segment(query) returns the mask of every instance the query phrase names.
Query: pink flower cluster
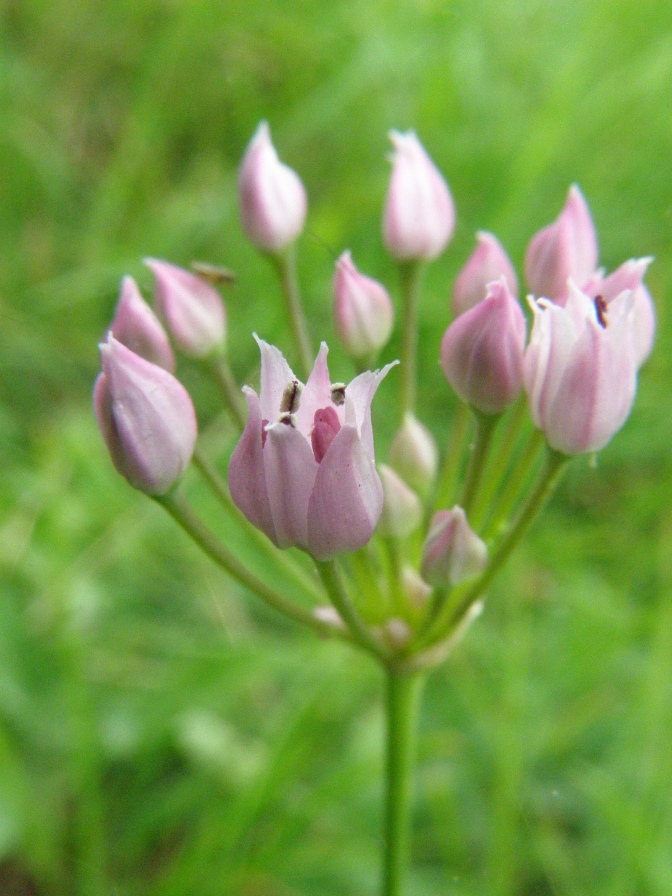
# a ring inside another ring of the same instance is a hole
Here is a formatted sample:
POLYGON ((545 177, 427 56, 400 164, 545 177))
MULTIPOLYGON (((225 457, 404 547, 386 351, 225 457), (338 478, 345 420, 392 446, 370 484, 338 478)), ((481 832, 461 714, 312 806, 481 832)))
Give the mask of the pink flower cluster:
MULTIPOLYGON (((505 251, 494 235, 479 231, 476 248, 457 278, 453 294, 454 317, 441 342, 441 367, 460 399, 483 415, 499 415, 525 390, 532 420, 554 450, 570 455, 601 449, 625 422, 635 396, 638 369, 652 349, 655 326, 654 306, 643 281, 650 258, 628 261, 608 276, 599 267, 595 227, 582 193, 574 185, 558 218, 535 235, 526 250, 524 269, 533 321, 529 341, 524 313, 517 299, 518 277, 505 251)), ((403 537, 420 523, 422 512, 416 493, 427 495, 436 471, 437 453, 429 432, 408 412, 390 450, 391 467, 376 468, 370 406, 379 384, 393 365, 359 374, 349 385, 331 382, 324 342, 305 385, 296 377, 278 349, 257 338, 261 353, 261 389, 244 388, 249 416, 228 468, 231 497, 242 513, 278 547, 299 546, 321 561, 366 545, 379 523, 381 536, 403 537)), ((158 496, 170 492, 190 462, 197 437, 196 416, 188 394, 174 376, 175 359, 168 334, 183 354, 199 359, 223 357, 226 313, 219 294, 205 278, 162 261, 146 260, 155 277, 155 315, 130 277, 124 278, 117 310, 106 342, 101 345, 102 371, 93 390, 98 423, 114 464, 133 486, 158 496)), ((390 254, 404 265, 436 259, 451 239, 455 223, 454 204, 447 184, 414 133, 392 132, 392 170, 383 216, 383 240, 390 254)), ((306 191, 297 174, 278 159, 267 124, 261 123, 247 150, 238 177, 243 230, 261 251, 279 259, 303 230, 307 209, 306 191)), ((357 270, 348 251, 337 260, 332 286, 335 330, 347 352, 359 362, 373 362, 390 337, 394 320, 393 304, 384 286, 357 270)), ((454 583, 464 571, 482 566, 485 548, 469 529, 460 507, 435 516, 426 550, 426 580, 454 583)))
POLYGON ((587 204, 577 186, 572 186, 560 216, 531 239, 525 256, 525 271, 528 288, 539 298, 529 298, 534 320, 529 342, 525 347, 525 322, 516 297, 516 274, 503 248, 491 234, 479 234, 479 244, 458 277, 452 299, 457 316, 443 337, 441 358, 445 376, 463 401, 487 415, 503 411, 525 387, 532 419, 553 449, 571 455, 601 449, 627 420, 635 396, 638 370, 651 351, 655 328, 655 313, 651 296, 642 281, 651 258, 627 261, 608 277, 597 267, 598 253, 595 229, 587 204))

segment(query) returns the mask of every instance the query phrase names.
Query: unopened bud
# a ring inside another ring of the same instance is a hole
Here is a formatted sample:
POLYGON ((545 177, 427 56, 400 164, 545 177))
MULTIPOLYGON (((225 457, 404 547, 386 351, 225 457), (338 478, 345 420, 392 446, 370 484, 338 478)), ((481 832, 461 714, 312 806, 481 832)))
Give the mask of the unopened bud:
POLYGON ((143 298, 134 279, 127 275, 122 281, 120 294, 114 317, 109 329, 116 339, 136 354, 172 373, 175 368, 175 358, 166 332, 155 314, 143 298))
POLYGON ((568 281, 570 277, 578 285, 584 285, 596 270, 598 258, 597 238, 589 208, 579 188, 574 184, 570 189, 564 207, 556 220, 538 232, 530 241, 525 256, 525 277, 530 291, 537 297, 545 297, 563 305, 569 293, 568 281))
POLYGON ((94 407, 99 427, 113 462, 119 472, 136 488, 154 495, 162 495, 168 492, 178 480, 191 460, 197 436, 196 416, 189 394, 174 376, 162 368, 137 355, 110 335, 106 343, 101 344, 102 371, 96 381, 94 389, 94 407))
POLYGON ((394 148, 392 156, 392 170, 383 217, 383 234, 385 246, 390 254, 399 261, 431 261, 443 251, 453 235, 455 223, 455 212, 452 197, 445 180, 412 130, 404 134, 391 130, 390 138, 394 148))
POLYGON ((441 348, 441 365, 447 380, 462 400, 477 410, 487 414, 501 413, 519 394, 523 381, 523 355, 525 347, 526 329, 525 318, 518 302, 509 290, 506 280, 503 276, 500 281, 489 284, 487 298, 454 320, 444 335, 441 348))
POLYGON ((417 609, 421 609, 425 607, 432 590, 431 586, 423 579, 415 568, 409 565, 405 565, 402 570, 402 583, 405 594, 408 599, 410 604, 417 609))
POLYGON ((394 315, 392 304, 387 290, 375 280, 360 273, 355 266, 351 258, 350 252, 344 252, 338 259, 333 280, 334 314, 336 332, 351 357, 364 359, 378 352, 387 343, 392 330, 394 315))
POLYGON ((390 447, 389 458, 390 464, 408 484, 421 495, 426 495, 434 482, 438 465, 438 451, 435 440, 427 428, 411 413, 407 412, 404 416, 402 425, 395 435, 390 447))
POLYGON ((518 283, 515 271, 507 254, 501 244, 493 234, 480 230, 477 234, 477 246, 456 278, 453 293, 453 309, 455 317, 463 313, 485 298, 488 284, 505 276, 509 288, 515 297, 518 293, 518 283))
POLYGON ((281 162, 272 143, 268 124, 264 121, 260 124, 247 149, 239 173, 238 183, 241 221, 247 236, 258 249, 270 253, 280 252, 296 240, 303 230, 307 211, 307 198, 305 188, 296 172, 281 162))
POLYGON ((376 531, 384 537, 404 538, 411 534, 420 524, 422 517, 422 506, 416 493, 388 466, 381 464, 378 469, 383 488, 383 508, 376 531))
POLYGON ((463 509, 456 506, 451 510, 441 510, 434 514, 424 546, 421 570, 422 577, 432 586, 438 588, 452 587, 482 571, 487 562, 487 546, 470 528, 463 509))
POLYGON ((202 278, 184 269, 164 261, 148 258, 143 261, 152 271, 155 277, 155 304, 159 315, 166 324, 176 344, 185 355, 196 357, 205 357, 224 345, 226 318, 224 305, 218 291, 202 278))

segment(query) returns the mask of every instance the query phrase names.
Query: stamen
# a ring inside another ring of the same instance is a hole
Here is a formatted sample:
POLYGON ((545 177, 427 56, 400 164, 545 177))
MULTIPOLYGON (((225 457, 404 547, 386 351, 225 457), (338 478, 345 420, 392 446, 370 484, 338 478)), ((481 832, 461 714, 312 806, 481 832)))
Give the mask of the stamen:
POLYGON ((298 410, 303 389, 303 384, 295 378, 286 386, 281 399, 280 406, 280 412, 293 414, 298 410))
POLYGON ((597 295, 594 300, 596 315, 598 323, 604 328, 607 328, 608 321, 606 315, 608 308, 607 303, 602 295, 597 295))
POLYGON ((331 387, 331 400, 334 405, 338 407, 343 405, 345 401, 345 395, 346 387, 344 383, 334 383, 331 387))
POLYGON ((293 427, 291 428, 296 428, 296 419, 295 415, 287 411, 284 411, 279 415, 278 422, 293 427))

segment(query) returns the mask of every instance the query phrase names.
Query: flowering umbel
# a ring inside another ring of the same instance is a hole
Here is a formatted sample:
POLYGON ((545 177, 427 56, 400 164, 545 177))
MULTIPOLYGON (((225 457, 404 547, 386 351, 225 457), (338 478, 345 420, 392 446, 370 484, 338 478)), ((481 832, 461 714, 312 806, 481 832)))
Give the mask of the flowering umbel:
POLYGON ((232 498, 244 515, 279 547, 299 546, 320 560, 360 548, 370 540, 382 511, 383 489, 375 465, 373 434, 371 422, 371 403, 379 384, 393 365, 388 365, 380 371, 362 373, 347 386, 331 383, 327 363, 327 346, 323 342, 306 386, 297 379, 278 349, 258 338, 262 358, 260 396, 250 388, 244 388, 248 406, 248 422, 230 461, 229 482, 232 498))

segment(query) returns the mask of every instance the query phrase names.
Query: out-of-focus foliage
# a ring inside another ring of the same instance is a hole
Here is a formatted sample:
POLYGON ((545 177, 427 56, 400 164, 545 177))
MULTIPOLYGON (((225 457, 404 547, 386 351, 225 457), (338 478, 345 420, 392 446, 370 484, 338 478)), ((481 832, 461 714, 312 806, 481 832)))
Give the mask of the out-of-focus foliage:
MULTIPOLYGON (((637 254, 657 256, 647 279, 658 307, 659 333, 632 418, 593 465, 580 458, 530 538, 492 589, 487 611, 449 664, 428 681, 420 732, 413 867, 408 896, 451 893, 457 896, 668 896, 672 889, 672 508, 671 146, 672 8, 663 1, 466 2, 165 0, 4 0, 0 27, 0 892, 18 896, 300 896, 375 893, 378 868, 382 715, 379 674, 364 658, 295 630, 262 609, 209 565, 154 504, 127 488, 106 457, 89 408, 99 340, 110 318, 122 274, 131 273, 148 289, 142 256, 224 263, 239 274, 227 297, 232 367, 249 382, 257 355, 251 332, 288 344, 272 274, 242 238, 235 204, 235 167, 259 119, 268 118, 281 156, 300 172, 310 195, 309 225, 300 247, 300 269, 315 334, 333 340, 328 289, 335 256, 349 246, 360 269, 394 286, 394 267, 382 251, 378 223, 388 175, 386 130, 414 128, 450 183, 459 214, 453 246, 428 273, 421 315, 423 419, 445 446, 454 404, 437 369, 439 339, 448 321, 448 294, 479 228, 495 231, 519 267, 529 235, 557 215, 570 182, 577 181, 591 204, 607 269, 637 254)), ((217 400, 198 371, 183 368, 202 417, 222 443, 217 400)), ((392 377, 376 408, 382 456, 395 422, 392 377)), ((334 345, 332 369, 350 378, 346 360, 334 345)))

